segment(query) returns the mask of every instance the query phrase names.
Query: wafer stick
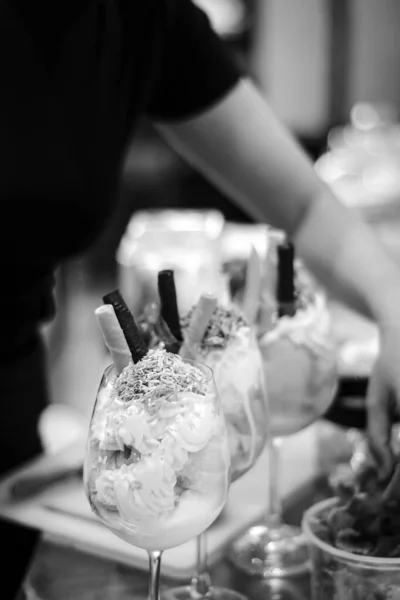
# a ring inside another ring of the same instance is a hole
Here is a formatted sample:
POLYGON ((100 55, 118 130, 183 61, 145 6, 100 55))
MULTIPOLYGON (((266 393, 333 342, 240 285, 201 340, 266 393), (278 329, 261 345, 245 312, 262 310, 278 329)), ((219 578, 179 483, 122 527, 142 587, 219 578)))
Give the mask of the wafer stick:
POLYGON ((250 326, 254 324, 256 320, 261 298, 261 286, 262 274, 261 261, 258 253, 254 247, 252 247, 251 253, 247 264, 245 286, 243 296, 243 312, 245 319, 250 326))
POLYGON ((217 305, 217 297, 210 295, 202 295, 192 314, 190 323, 186 331, 183 344, 182 345, 179 354, 185 358, 193 358, 193 347, 201 343, 202 339, 217 305))

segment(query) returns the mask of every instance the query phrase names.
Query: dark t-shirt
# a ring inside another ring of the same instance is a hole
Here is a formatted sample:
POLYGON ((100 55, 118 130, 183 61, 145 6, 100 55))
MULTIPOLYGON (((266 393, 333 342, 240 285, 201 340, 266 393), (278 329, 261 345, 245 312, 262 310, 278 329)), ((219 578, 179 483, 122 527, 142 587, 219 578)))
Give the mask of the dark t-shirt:
POLYGON ((0 187, 1 209, 0 262, 1 289, 0 298, 0 370, 0 377, 34 348, 31 335, 39 322, 52 316, 52 273, 59 262, 88 247, 100 232, 113 210, 123 157, 139 116, 145 114, 157 120, 183 119, 202 111, 225 95, 238 82, 239 72, 210 28, 207 18, 188 0, 0 0, 0 187))
MULTIPOLYGON (((21 290, 25 306, 27 297, 38 298, 38 278, 48 276, 59 261, 87 247, 103 227, 113 208, 122 158, 138 117, 143 112, 156 119, 180 119, 190 116, 214 103, 236 83, 239 74, 210 28, 206 17, 188 0, 66 0, 62 2, 11 0, 0 4, 0 149, 1 163, 0 192, 3 225, 0 246, 1 269, 4 275, 0 302, 7 310, 9 319, 15 312, 16 293, 21 290)), ((20 319, 32 312, 27 305, 20 319)), ((43 299, 41 310, 46 308, 47 300, 43 299)))

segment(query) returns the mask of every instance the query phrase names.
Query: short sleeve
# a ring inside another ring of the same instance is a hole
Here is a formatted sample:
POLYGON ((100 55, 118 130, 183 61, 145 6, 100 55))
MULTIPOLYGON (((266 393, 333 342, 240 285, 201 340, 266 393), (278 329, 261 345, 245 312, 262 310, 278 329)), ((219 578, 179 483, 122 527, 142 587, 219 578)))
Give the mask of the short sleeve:
POLYGON ((185 119, 200 113, 219 101, 236 85, 240 78, 239 68, 223 43, 213 31, 207 16, 189 0, 166 0, 169 6, 164 45, 157 67, 147 109, 148 116, 154 120, 165 121, 185 119))

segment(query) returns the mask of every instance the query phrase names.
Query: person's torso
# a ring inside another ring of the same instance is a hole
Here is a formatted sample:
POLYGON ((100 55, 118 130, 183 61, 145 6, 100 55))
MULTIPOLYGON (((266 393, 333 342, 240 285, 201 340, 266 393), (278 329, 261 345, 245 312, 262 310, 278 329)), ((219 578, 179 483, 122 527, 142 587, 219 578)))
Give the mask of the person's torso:
POLYGON ((155 3, 160 0, 148 0, 144 3, 130 0, 64 0, 52 3, 48 0, 0 0, 0 192, 1 214, 0 257, 1 284, 0 303, 0 323, 7 339, 13 337, 15 329, 26 329, 24 322, 31 325, 52 315, 51 272, 59 262, 87 248, 104 226, 115 204, 118 180, 123 154, 136 120, 145 105, 160 41, 155 3))
POLYGON ((111 0, 67 0, 65 8, 54 2, 55 8, 46 0, 35 0, 31 6, 25 0, 1 1, 0 8, 0 75, 1 79, 0 108, 0 195, 2 210, 3 231, 0 237, 0 257, 7 255, 7 261, 57 262, 87 246, 102 227, 115 200, 115 193, 123 151, 137 116, 141 109, 155 50, 152 38, 156 17, 148 10, 131 8, 145 3, 111 0))

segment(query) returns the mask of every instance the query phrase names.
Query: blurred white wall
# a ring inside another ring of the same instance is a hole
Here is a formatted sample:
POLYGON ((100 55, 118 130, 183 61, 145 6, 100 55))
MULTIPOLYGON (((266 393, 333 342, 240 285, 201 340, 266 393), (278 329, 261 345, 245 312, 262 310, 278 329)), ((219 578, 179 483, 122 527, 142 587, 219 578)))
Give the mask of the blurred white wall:
MULTIPOLYGON (((252 71, 278 115, 299 134, 316 135, 327 126, 329 117, 330 73, 330 20, 329 2, 335 0, 258 0, 253 45, 250 61, 252 71)), ((400 0, 348 0, 350 18, 349 77, 346 112, 355 101, 388 101, 400 105, 400 0)))
POLYGON ((352 0, 353 32, 351 46, 351 64, 350 94, 353 101, 384 102, 391 102, 400 106, 400 0, 352 0))
POLYGON ((254 41, 251 59, 252 65, 251 70, 264 91, 277 114, 298 133, 318 133, 319 129, 324 127, 327 117, 328 72, 326 68, 329 58, 329 29, 326 16, 326 0, 258 0, 254 34, 254 41))

